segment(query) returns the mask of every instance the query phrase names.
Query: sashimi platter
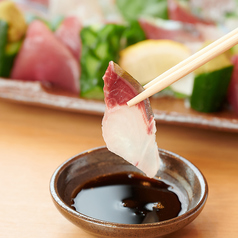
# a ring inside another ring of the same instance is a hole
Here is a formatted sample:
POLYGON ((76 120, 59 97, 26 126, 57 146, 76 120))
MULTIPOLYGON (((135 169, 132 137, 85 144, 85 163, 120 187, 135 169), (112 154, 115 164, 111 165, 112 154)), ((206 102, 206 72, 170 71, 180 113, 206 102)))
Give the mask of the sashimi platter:
MULTIPOLYGON (((123 94, 123 100, 117 105, 111 94, 112 86, 107 79, 107 75, 115 68, 119 71, 125 70, 127 77, 135 79, 138 88, 142 91, 144 86, 156 77, 232 30, 238 27, 238 3, 234 0, 205 1, 187 0, 155 0, 151 1, 137 0, 93 0, 89 1, 77 0, 64 1, 60 0, 17 1, 3 0, 0 3, 0 98, 16 102, 57 109, 103 116, 105 125, 110 124, 111 112, 133 97, 135 93, 123 94)), ((150 97, 150 104, 153 111, 153 120, 163 123, 180 125, 234 132, 238 132, 238 45, 233 47, 161 91, 150 97)), ((145 125, 151 131, 155 130, 148 113, 141 120, 147 121, 145 125)), ((123 113, 129 113, 126 108, 122 107, 123 113)), ((103 133, 107 135, 107 125, 103 133)), ((119 88, 112 89, 119 92, 119 88)), ((120 82, 118 87, 123 86, 120 82)))

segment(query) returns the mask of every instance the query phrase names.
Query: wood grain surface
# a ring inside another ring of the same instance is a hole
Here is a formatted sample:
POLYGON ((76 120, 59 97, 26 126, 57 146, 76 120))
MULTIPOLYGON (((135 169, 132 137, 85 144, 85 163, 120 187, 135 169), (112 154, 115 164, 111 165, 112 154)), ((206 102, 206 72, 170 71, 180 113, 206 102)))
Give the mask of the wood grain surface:
MULTIPOLYGON (((8 102, 0 100, 0 181, 1 185, 0 208, 0 237, 36 238, 41 237, 48 238, 93 238, 93 236, 86 233, 66 220, 54 207, 49 191, 49 181, 54 170, 64 161, 74 155, 91 148, 105 145, 102 137, 101 128, 102 116, 90 115, 56 110, 8 102)), ((233 133, 161 124, 157 123, 157 140, 159 147, 172 151, 186 158, 196 165, 206 177, 209 187, 209 193, 208 200, 204 209, 197 219, 183 229, 165 237, 176 238, 232 238, 238 236, 238 133, 233 133)))

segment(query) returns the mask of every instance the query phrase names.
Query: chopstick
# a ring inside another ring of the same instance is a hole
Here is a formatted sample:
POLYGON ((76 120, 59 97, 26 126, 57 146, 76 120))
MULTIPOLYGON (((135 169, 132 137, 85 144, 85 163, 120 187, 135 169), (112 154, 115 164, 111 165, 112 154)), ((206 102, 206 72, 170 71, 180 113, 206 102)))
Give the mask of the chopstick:
POLYGON ((148 83, 144 86, 145 90, 127 102, 128 106, 132 106, 142 101, 158 92, 162 90, 193 71, 209 61, 219 55, 226 51, 238 43, 238 27, 232 31, 215 41, 199 51, 189 57, 173 67, 157 77, 148 83))

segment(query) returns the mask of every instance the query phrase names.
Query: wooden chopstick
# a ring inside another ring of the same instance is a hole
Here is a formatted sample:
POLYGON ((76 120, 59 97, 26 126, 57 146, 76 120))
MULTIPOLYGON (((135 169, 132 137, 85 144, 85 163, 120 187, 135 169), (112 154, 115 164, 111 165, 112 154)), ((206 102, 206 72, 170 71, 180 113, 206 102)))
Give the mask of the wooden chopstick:
POLYGON ((238 43, 238 27, 232 31, 215 41, 199 51, 178 64, 167 71, 160 75, 144 86, 145 90, 127 102, 128 106, 132 106, 138 103, 160 91, 167 87, 181 78, 190 73, 201 66, 222 53, 226 51, 238 43))

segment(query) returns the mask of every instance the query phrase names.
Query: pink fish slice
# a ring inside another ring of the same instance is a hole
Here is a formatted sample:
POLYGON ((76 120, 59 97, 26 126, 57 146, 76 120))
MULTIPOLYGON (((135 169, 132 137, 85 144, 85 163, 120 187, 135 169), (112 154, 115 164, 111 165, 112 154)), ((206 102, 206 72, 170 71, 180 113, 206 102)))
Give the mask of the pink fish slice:
POLYGON ((131 107, 127 106, 127 102, 145 89, 135 79, 111 60, 103 78, 104 80, 104 91, 106 108, 102 123, 102 127, 103 137, 109 150, 118 155, 143 171, 147 176, 151 177, 155 176, 159 168, 160 161, 158 149, 155 138, 156 128, 155 122, 149 100, 147 99, 131 107))

